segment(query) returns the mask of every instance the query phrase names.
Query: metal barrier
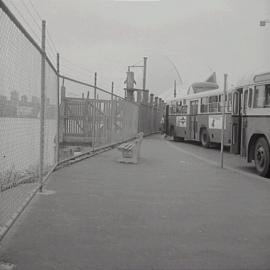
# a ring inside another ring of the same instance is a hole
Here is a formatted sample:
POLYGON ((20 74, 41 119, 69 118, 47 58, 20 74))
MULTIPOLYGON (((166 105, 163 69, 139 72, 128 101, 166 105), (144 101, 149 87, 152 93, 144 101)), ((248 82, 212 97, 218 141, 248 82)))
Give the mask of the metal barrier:
POLYGON ((43 28, 42 39, 44 47, 37 44, 36 42, 15 17, 4 3, 0 0, 0 79, 0 142, 0 189, 3 190, 27 177, 34 181, 40 179, 54 166, 57 161, 57 125, 58 105, 57 101, 58 83, 58 78, 56 70, 47 56, 45 50, 45 23, 43 23, 43 28), (41 95, 41 87, 43 90, 41 95))
POLYGON ((132 138, 137 134, 139 106, 135 103, 130 102, 112 93, 93 85, 63 76, 61 76, 62 80, 60 111, 60 141, 61 149, 60 158, 64 159, 101 146, 115 143, 125 141, 132 138), (81 96, 80 98, 74 96, 81 96))
POLYGON ((47 43, 45 21, 42 22, 41 45, 37 43, 3 2, 0 0, 0 106, 0 190, 6 189, 28 179, 34 182, 39 182, 41 189, 43 177, 60 161, 101 146, 125 141, 135 136, 140 131, 147 135, 158 132, 163 109, 157 97, 153 101, 153 94, 149 102, 132 102, 103 89, 97 86, 97 76, 93 85, 63 76, 59 76, 59 55, 57 55, 57 68, 47 56, 45 47, 47 43), (61 95, 59 91, 59 78, 62 78, 61 95))
POLYGON ((151 135, 151 134, 159 132, 161 127, 161 120, 164 114, 165 110, 165 105, 163 101, 162 103, 160 98, 159 100, 156 96, 154 103, 153 100, 153 94, 151 99, 149 103, 147 102, 142 102, 138 103, 139 105, 139 121, 138 132, 142 132, 146 135, 151 135))

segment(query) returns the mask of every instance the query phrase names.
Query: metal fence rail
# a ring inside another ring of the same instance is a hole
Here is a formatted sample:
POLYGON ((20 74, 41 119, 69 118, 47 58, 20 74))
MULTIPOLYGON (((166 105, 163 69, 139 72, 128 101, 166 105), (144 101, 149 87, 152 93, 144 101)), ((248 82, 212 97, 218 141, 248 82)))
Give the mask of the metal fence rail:
POLYGON ((157 96, 154 100, 150 99, 150 102, 140 102, 139 105, 139 123, 138 130, 146 135, 148 135, 159 132, 161 127, 161 119, 164 114, 165 106, 163 102, 162 103, 160 98, 159 100, 157 96))
POLYGON ((26 177, 36 180, 40 177, 39 172, 41 165, 44 169, 41 176, 42 177, 56 164, 56 154, 57 114, 58 109, 57 98, 57 72, 46 55, 44 55, 45 65, 45 73, 44 80, 45 88, 43 101, 41 98, 41 84, 42 78, 41 65, 43 52, 41 48, 10 11, 4 3, 0 1, 0 79, 0 142, 0 190, 8 188, 10 184, 18 183, 26 177), (43 158, 41 158, 41 136, 40 129, 42 110, 42 101, 44 104, 44 120, 41 125, 44 125, 44 135, 42 141, 44 152, 42 152, 43 158))
POLYGON ((59 55, 57 55, 57 68, 51 62, 46 53, 46 28, 45 21, 42 22, 40 35, 41 39, 40 46, 1 0, 0 1, 0 122, 0 190, 4 190, 26 178, 40 183, 41 187, 43 178, 59 161, 75 155, 101 146, 125 141, 134 137, 140 130, 146 135, 154 133, 159 130, 163 108, 156 97, 154 102, 152 94, 150 102, 132 102, 114 94, 113 89, 109 91, 98 87, 97 76, 92 84, 79 81, 59 74, 59 55), (62 80, 61 93, 59 91, 60 79, 62 80))
POLYGON ((139 106, 135 103, 130 102, 112 93, 93 85, 63 76, 59 76, 62 78, 61 96, 60 111, 60 139, 61 149, 60 158, 64 159, 77 153, 86 152, 100 146, 111 144, 127 140, 134 137, 138 131, 138 116, 139 106))

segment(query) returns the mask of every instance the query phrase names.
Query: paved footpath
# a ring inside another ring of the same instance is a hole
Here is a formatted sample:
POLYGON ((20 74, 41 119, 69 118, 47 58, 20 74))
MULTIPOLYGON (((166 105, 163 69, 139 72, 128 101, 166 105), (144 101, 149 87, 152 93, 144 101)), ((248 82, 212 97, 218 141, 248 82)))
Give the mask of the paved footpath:
POLYGON ((221 170, 216 166, 184 151, 179 151, 164 140, 160 135, 145 138, 142 145, 141 160, 137 165, 117 163, 117 159, 120 153, 116 150, 109 151, 87 160, 58 171, 52 176, 46 188, 51 191, 37 196, 7 235, 1 244, 0 253, 0 261, 8 262, 17 265, 15 269, 30 270, 74 269, 127 270, 226 269, 270 269, 270 182, 251 177, 227 170, 221 170))

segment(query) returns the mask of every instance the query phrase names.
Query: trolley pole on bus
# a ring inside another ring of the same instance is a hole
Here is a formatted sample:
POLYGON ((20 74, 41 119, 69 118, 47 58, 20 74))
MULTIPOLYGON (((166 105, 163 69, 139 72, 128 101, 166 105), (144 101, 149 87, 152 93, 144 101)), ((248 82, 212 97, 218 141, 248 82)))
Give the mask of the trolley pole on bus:
POLYGON ((226 74, 224 74, 224 88, 223 97, 222 114, 222 122, 221 139, 221 161, 220 159, 221 164, 221 168, 223 168, 223 159, 224 143, 224 135, 225 119, 225 114, 226 98, 226 93, 227 83, 227 79, 228 75, 226 74))

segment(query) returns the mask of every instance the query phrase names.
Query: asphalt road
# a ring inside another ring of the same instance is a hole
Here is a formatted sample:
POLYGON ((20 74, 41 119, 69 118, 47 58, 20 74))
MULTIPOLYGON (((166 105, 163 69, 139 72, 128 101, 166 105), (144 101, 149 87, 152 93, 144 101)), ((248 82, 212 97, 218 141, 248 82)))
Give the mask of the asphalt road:
MULTIPOLYGON (((138 165, 117 163, 120 153, 116 150, 109 151, 77 164, 58 171, 52 176, 46 189, 56 192, 37 196, 1 244, 0 253, 0 260, 14 264, 16 268, 26 270, 77 269, 162 270, 191 269, 270 269, 270 181, 226 169, 221 169, 217 166, 219 154, 216 150, 206 150, 194 145, 169 142, 158 135, 144 139, 141 153, 142 157, 138 165)), ((225 159, 231 162, 228 152, 225 159)))

